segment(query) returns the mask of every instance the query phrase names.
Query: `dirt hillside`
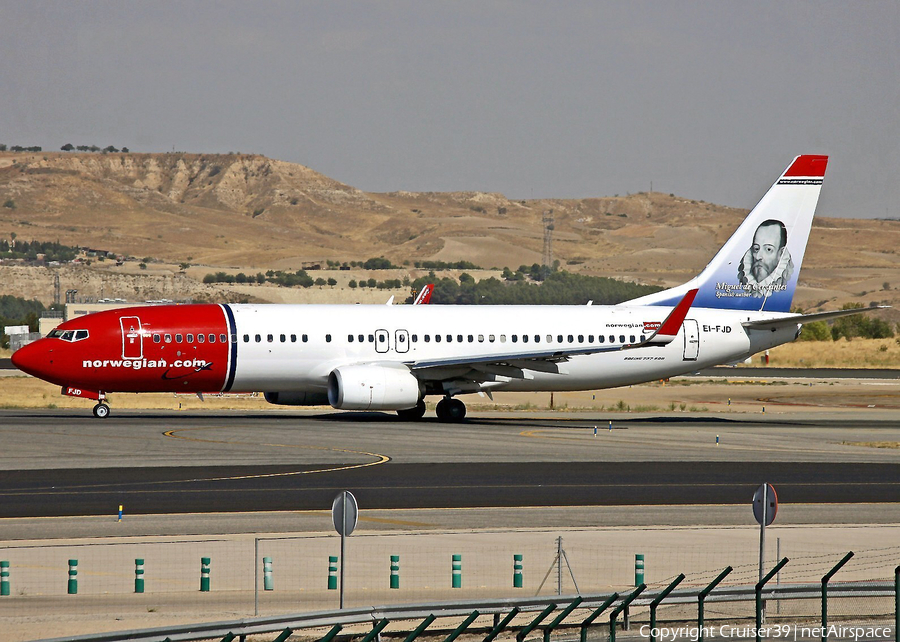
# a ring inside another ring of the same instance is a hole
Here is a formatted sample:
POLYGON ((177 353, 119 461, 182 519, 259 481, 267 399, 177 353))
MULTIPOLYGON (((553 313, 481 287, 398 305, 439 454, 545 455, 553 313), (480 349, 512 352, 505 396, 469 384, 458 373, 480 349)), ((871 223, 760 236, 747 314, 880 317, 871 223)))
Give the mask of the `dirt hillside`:
MULTIPOLYGON (((0 152, 0 238, 14 233, 22 240, 53 240, 139 257, 204 266, 183 276, 200 280, 204 272, 218 267, 248 270, 296 269, 329 260, 348 261, 383 255, 398 264, 420 260, 469 261, 488 269, 540 262, 543 242, 542 214, 551 209, 554 217, 553 252, 566 269, 663 285, 678 283, 700 270, 739 223, 746 211, 659 193, 570 200, 512 201, 500 194, 476 192, 436 193, 366 193, 302 166, 253 155, 154 154, 24 153, 0 152)), ((797 302, 806 307, 855 301, 895 302, 894 286, 900 287, 900 222, 818 218, 815 223, 803 269, 797 302)), ((143 286, 145 275, 137 274, 131 288, 160 290, 161 284, 143 286)), ((177 268, 167 276, 177 286, 177 268)), ((110 274, 113 266, 94 266, 110 274)), ((4 290, 12 293, 7 277, 4 290)))

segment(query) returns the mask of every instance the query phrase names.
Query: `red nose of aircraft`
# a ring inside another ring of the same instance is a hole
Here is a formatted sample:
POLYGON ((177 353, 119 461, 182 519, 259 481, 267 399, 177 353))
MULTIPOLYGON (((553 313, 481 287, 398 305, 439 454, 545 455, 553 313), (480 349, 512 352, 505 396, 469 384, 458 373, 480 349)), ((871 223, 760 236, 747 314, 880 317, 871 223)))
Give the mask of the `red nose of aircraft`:
POLYGON ((14 366, 18 369, 39 378, 47 379, 52 372, 53 362, 53 352, 47 348, 46 344, 43 340, 39 340, 23 347, 13 353, 11 360, 14 366))

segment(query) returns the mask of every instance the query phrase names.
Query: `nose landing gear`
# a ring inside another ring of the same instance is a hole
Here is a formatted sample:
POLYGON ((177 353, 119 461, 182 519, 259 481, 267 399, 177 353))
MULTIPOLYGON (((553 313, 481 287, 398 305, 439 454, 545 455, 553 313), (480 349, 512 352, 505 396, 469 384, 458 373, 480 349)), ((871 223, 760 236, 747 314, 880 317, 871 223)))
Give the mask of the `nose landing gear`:
POLYGON ((464 403, 458 399, 446 397, 437 404, 436 409, 437 418, 443 422, 460 422, 466 417, 466 407, 464 403))
POLYGON ((93 407, 93 413, 95 417, 103 419, 108 417, 110 413, 110 409, 109 405, 105 402, 100 402, 93 407))

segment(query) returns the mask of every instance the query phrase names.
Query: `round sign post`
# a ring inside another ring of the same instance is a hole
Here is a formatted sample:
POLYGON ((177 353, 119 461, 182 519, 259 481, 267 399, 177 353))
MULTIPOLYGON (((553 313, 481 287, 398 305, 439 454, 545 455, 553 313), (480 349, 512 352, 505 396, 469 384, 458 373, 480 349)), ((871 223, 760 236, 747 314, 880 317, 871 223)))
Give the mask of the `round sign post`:
POLYGON ((332 518, 335 529, 341 536, 340 571, 340 609, 344 609, 344 593, 346 560, 345 547, 346 538, 354 531, 358 521, 358 504, 353 494, 348 491, 342 491, 334 500, 332 508, 332 518))
POLYGON ((778 503, 777 494, 772 484, 764 483, 755 491, 752 501, 752 507, 754 516, 756 520, 760 525, 759 570, 759 581, 762 582, 765 572, 765 528, 773 523, 777 512, 778 503))

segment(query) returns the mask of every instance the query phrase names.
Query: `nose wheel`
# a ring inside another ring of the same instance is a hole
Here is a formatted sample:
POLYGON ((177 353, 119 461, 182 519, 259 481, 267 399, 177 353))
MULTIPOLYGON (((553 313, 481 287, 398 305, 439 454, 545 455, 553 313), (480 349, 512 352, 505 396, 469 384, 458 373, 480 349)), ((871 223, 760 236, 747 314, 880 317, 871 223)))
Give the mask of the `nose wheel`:
POLYGON ((110 413, 110 408, 108 404, 102 402, 97 404, 93 408, 93 413, 95 417, 103 419, 108 417, 110 413))
POLYGON ((446 397, 439 402, 436 407, 437 418, 443 422, 460 422, 466 417, 466 407, 464 403, 457 399, 446 397))

